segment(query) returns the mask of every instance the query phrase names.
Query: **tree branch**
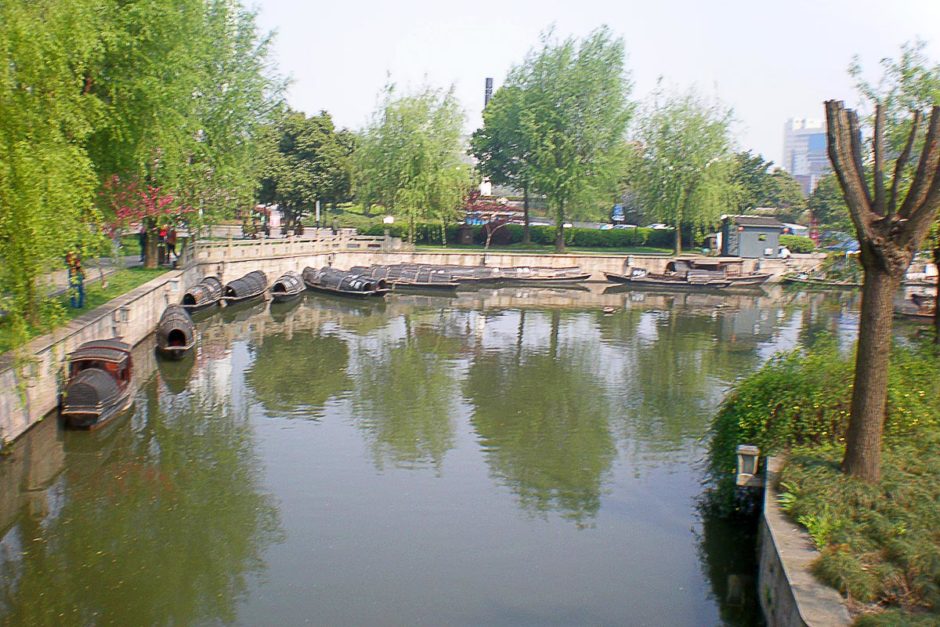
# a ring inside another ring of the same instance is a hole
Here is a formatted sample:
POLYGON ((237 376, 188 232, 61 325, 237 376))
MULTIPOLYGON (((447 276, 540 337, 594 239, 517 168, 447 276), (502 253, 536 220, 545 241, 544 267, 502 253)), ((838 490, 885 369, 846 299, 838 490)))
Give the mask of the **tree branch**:
POLYGON ((872 212, 873 204, 873 200, 869 189, 865 180, 864 171, 864 163, 862 155, 862 134, 857 112, 849 109, 846 113, 850 130, 849 138, 851 143, 851 154, 860 185, 864 193, 868 210, 872 212))
MULTIPOLYGON (((884 175, 884 137, 885 115, 884 109, 881 103, 876 103, 873 145, 874 160, 873 169, 874 197, 873 210, 880 216, 884 216, 886 212, 884 175)), ((853 149, 855 146, 855 136, 853 132, 853 149)), ((857 125, 857 116, 853 116, 855 122, 857 125)))
POLYGON ((841 186, 853 222, 860 236, 869 237, 870 206, 867 194, 867 189, 852 157, 852 147, 849 139, 851 132, 849 118, 842 101, 826 101, 828 151, 832 164, 841 186))
POLYGON ((904 218, 909 218, 918 207, 922 206, 924 200, 936 179, 937 162, 940 155, 938 148, 940 141, 940 107, 935 106, 932 110, 924 145, 921 154, 916 174, 906 198, 899 211, 899 215, 904 218))
POLYGON ((920 110, 914 110, 913 115, 911 130, 904 148, 898 158, 896 162, 887 211, 888 216, 893 215, 896 209, 899 186, 905 168, 909 160, 920 124, 921 114, 920 110))

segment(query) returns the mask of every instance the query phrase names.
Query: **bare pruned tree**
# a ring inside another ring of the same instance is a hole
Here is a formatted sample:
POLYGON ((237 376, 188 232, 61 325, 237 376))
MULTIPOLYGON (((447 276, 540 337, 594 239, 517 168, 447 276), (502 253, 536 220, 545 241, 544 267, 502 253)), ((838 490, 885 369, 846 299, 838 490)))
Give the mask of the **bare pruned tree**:
POLYGON ((940 207, 940 107, 932 107, 916 171, 910 160, 922 126, 922 114, 918 111, 913 112, 907 140, 897 158, 892 177, 886 177, 885 114, 881 103, 876 105, 871 161, 871 190, 866 178, 861 129, 856 111, 846 109, 842 101, 826 101, 829 156, 843 191, 859 241, 864 277, 854 385, 843 470, 850 475, 874 482, 880 479, 881 441, 886 408, 888 371, 893 319, 893 297, 927 233, 940 207))

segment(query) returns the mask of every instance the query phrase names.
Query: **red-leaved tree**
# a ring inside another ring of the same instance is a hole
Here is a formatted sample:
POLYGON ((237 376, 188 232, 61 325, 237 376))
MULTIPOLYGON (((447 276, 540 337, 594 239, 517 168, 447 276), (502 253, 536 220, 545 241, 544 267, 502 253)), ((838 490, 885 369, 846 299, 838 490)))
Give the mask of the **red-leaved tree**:
POLYGON ((137 179, 123 180, 117 175, 113 175, 103 186, 101 193, 104 205, 111 215, 111 226, 114 230, 136 224, 146 232, 146 244, 144 248, 144 267, 155 268, 158 262, 158 235, 160 227, 173 224, 192 209, 177 202, 174 196, 163 191, 161 187, 150 185, 142 185, 137 179))

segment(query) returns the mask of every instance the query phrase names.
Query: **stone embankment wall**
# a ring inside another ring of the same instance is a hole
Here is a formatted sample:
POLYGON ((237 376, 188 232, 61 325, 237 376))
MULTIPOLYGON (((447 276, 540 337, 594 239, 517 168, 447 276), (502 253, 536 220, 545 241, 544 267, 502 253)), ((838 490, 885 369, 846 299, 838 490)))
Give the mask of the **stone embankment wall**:
MULTIPOLYGON (((254 270, 263 270, 271 281, 287 270, 302 271, 305 266, 318 267, 331 265, 344 269, 357 265, 407 263, 451 264, 458 265, 580 267, 591 274, 591 280, 604 281, 603 272, 625 273, 632 267, 661 273, 670 258, 666 256, 614 255, 549 255, 470 252, 416 252, 407 250, 398 239, 356 236, 354 231, 341 230, 337 235, 317 233, 317 237, 301 239, 289 238, 256 241, 248 240, 204 243, 185 252, 182 264, 186 270, 169 272, 91 312, 73 320, 67 325, 28 344, 24 352, 28 357, 25 367, 14 368, 11 354, 0 356, 0 443, 12 441, 56 407, 64 384, 65 357, 85 341, 118 336, 135 345, 153 331, 166 304, 179 302, 184 292, 205 276, 216 275, 225 283, 254 270)), ((745 271, 758 269, 778 275, 806 264, 817 264, 819 259, 807 258, 786 263, 779 260, 745 260, 745 271)))
POLYGON ((769 458, 765 496, 759 531, 759 556, 758 595, 765 619, 770 627, 791 627, 816 626, 837 627, 851 624, 849 613, 841 596, 833 589, 817 581, 810 571, 811 564, 820 556, 807 532, 786 517, 779 507, 776 487, 777 475, 782 462, 776 458, 769 458))

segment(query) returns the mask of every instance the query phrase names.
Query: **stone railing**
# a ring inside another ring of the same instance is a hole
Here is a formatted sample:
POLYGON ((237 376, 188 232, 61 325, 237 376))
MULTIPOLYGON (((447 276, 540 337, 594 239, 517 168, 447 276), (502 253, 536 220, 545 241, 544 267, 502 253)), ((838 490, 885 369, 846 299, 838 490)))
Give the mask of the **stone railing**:
POLYGON ((188 248, 180 264, 185 267, 194 264, 205 264, 274 257, 297 257, 327 253, 348 252, 385 252, 402 251, 407 248, 399 238, 357 235, 354 229, 342 229, 335 235, 326 229, 316 231, 313 237, 294 237, 253 240, 197 241, 192 247, 188 248))

